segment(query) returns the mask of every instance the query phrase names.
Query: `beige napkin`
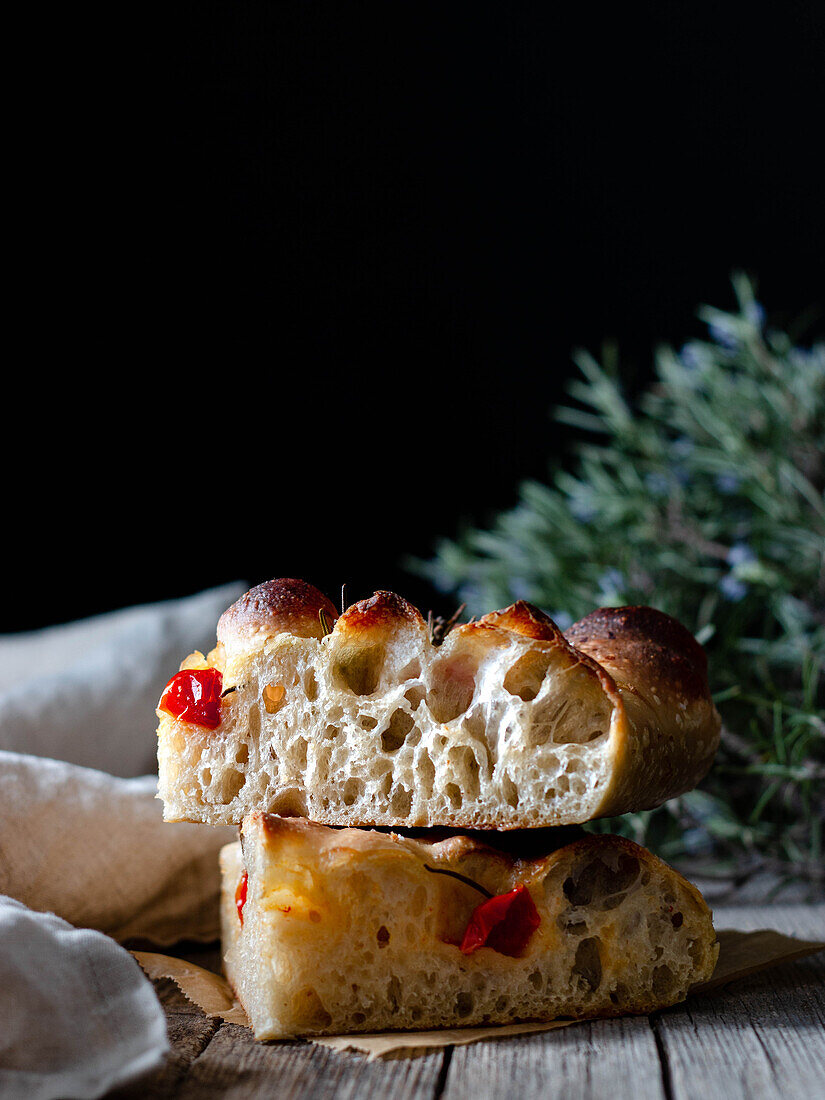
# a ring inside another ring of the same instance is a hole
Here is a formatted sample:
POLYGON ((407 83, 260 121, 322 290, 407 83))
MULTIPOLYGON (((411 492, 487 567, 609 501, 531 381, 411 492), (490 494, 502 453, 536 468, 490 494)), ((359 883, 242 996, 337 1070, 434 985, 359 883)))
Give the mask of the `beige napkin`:
POLYGON ((160 1066, 169 1047, 165 1016, 153 991, 130 956, 111 939, 91 930, 77 929, 52 914, 35 913, 13 899, 0 897, 0 1095, 7 1100, 43 1100, 98 1097, 116 1086, 160 1066))
POLYGON ((62 760, 127 778, 156 772, 155 707, 163 687, 191 649, 209 650, 215 643, 215 627, 220 615, 246 588, 238 582, 185 598, 130 608, 42 630, 0 636, 0 749, 62 760))
POLYGON ((216 619, 246 586, 236 583, 180 600, 139 607, 33 633, 0 637, 0 1020, 0 1095, 36 1097, 96 1097, 160 1060, 167 1048, 165 1019, 153 991, 129 954, 114 941, 138 937, 163 945, 184 939, 211 940, 218 936, 219 849, 234 836, 234 830, 162 823, 162 805, 156 798, 155 707, 163 686, 189 651, 214 646, 216 619))
POLYGON ((222 844, 235 839, 235 830, 187 824, 163 824, 161 803, 156 799, 156 776, 124 779, 57 761, 0 751, 0 894, 15 898, 34 910, 54 912, 74 925, 103 931, 119 941, 140 937, 165 946, 183 939, 207 941, 219 936, 218 903, 220 884, 217 855, 222 844))

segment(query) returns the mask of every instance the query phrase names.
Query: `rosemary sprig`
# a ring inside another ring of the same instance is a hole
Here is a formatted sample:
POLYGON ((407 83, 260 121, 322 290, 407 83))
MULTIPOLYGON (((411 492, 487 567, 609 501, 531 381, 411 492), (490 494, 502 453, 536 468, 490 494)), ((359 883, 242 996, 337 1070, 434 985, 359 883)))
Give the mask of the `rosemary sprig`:
POLYGON ((457 623, 459 618, 466 608, 466 603, 462 603, 448 620, 441 616, 433 616, 432 610, 428 611, 427 624, 428 631, 431 643, 435 646, 442 644, 446 637, 457 623))
MULTIPOLYGON (((800 346, 798 337, 769 323, 749 278, 734 276, 735 307, 729 311, 704 308, 698 316, 708 325, 708 337, 656 350, 654 383, 632 401, 623 391, 618 355, 608 347, 601 363, 584 351, 575 358, 581 373, 570 385, 570 407, 557 411, 557 418, 578 432, 577 447, 548 479, 523 482, 516 506, 499 514, 487 529, 466 529, 458 538, 439 542, 432 561, 407 563, 477 615, 523 598, 546 610, 562 630, 597 606, 651 604, 681 620, 707 649, 712 692, 725 724, 717 763, 699 789, 656 810, 592 825, 623 833, 687 866, 723 859, 732 868, 784 869, 789 877, 823 887, 825 793, 825 343, 800 346)), ((430 632, 436 645, 447 632, 433 619, 430 632)))
POLYGON ((327 613, 324 608, 320 608, 318 613, 324 637, 332 633, 333 625, 327 613))
POLYGON ((456 872, 440 868, 435 868, 425 864, 424 869, 432 873, 445 875, 451 877, 476 890, 488 899, 493 897, 494 895, 479 884, 473 880, 456 872))

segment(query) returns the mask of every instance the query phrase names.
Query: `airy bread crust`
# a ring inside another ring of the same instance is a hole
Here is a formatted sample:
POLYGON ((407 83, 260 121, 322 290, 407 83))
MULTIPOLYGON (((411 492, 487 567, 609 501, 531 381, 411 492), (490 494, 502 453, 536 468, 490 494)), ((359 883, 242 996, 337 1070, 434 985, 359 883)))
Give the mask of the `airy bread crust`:
POLYGON ((221 617, 215 651, 186 658, 185 667, 216 667, 223 673, 224 694, 221 724, 214 730, 182 722, 159 709, 159 791, 166 819, 237 825, 252 810, 297 814, 330 825, 510 829, 571 824, 653 807, 695 786, 708 771, 719 742, 720 721, 709 694, 705 654, 686 629, 662 612, 642 607, 601 609, 563 633, 539 610, 523 602, 452 629, 441 645, 434 646, 420 612, 397 594, 382 591, 353 605, 337 618, 329 600, 306 582, 280 579, 251 590, 221 617))
POLYGON ((362 829, 333 829, 304 821, 255 813, 244 819, 240 843, 222 849, 222 928, 225 970, 260 1039, 392 1029, 417 1029, 649 1012, 683 999, 691 985, 711 977, 718 954, 710 911, 696 889, 662 861, 630 841, 611 836, 589 836, 541 858, 519 859, 459 834, 433 843, 362 829), (467 956, 458 945, 472 913, 485 897, 470 885, 438 871, 456 872, 494 894, 506 893, 522 883, 529 891, 541 919, 521 957, 510 957, 486 946, 467 956), (244 870, 249 878, 242 922, 237 911, 236 890, 244 870))

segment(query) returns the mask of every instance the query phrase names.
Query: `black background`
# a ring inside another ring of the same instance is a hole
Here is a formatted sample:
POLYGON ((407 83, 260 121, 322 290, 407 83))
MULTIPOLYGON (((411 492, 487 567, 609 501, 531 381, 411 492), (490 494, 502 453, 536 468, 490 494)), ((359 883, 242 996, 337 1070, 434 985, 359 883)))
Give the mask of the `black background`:
POLYGON ((389 586, 440 612, 439 598, 402 568, 406 554, 428 555, 436 540, 515 502, 518 483, 563 457, 568 440, 550 416, 573 373, 571 351, 617 340, 631 391, 649 377, 653 346, 699 335, 697 304, 731 305, 730 272, 751 271, 770 314, 782 322, 822 300, 822 124, 823 8, 812 0, 760 15, 752 7, 660 3, 564 8, 549 4, 192 4, 26 12, 12 49, 22 74, 12 96, 9 134, 12 235, 4 431, 6 586, 2 630, 32 628, 137 602, 183 595, 228 580, 302 575, 336 596, 343 581, 352 600, 389 586))

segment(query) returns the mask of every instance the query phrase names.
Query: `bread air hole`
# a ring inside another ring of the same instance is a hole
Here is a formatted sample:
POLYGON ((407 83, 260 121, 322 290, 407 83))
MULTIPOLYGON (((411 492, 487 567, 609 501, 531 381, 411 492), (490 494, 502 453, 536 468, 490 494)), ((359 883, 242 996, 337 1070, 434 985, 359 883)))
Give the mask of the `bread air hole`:
POLYGON ((412 710, 416 710, 424 699, 425 695, 424 688, 419 684, 414 684, 405 692, 404 697, 410 704, 412 710))
POLYGON ((670 968, 667 965, 663 964, 654 968, 653 975, 653 991, 655 996, 659 999, 664 999, 669 997, 674 992, 676 983, 675 978, 670 968))
POLYGON ((700 941, 696 940, 690 940, 687 949, 692 961, 697 968, 701 965, 704 955, 704 949, 700 941))
POLYGON ((602 967, 600 955, 600 941, 598 937, 589 937, 580 941, 577 948, 572 975, 578 978, 579 989, 588 989, 592 992, 599 988, 602 978, 602 967))
POLYGON ((422 798, 428 799, 432 796, 433 786, 435 775, 435 768, 429 754, 423 750, 417 762, 417 768, 419 792, 422 798))
POLYGON ((286 817, 307 817, 306 793, 294 788, 277 793, 271 800, 269 812, 286 817))
POLYGON ((477 665, 471 654, 458 654, 438 661, 433 665, 430 691, 426 702, 436 723, 443 723, 451 721, 463 714, 469 709, 475 692, 477 669, 477 665))
POLYGON ((235 799, 245 782, 245 775, 241 772, 235 769, 227 768, 221 772, 221 783, 218 800, 218 804, 227 805, 235 799))
POLYGON ((531 743, 538 745, 550 740, 556 744, 587 744, 604 737, 611 718, 611 704, 600 690, 589 690, 584 698, 571 696, 578 688, 591 686, 573 683, 567 686, 567 692, 560 699, 551 696, 541 701, 541 712, 535 715, 531 743))
POLYGON ((262 693, 263 702, 267 713, 272 714, 277 713, 284 704, 286 697, 286 690, 283 684, 277 683, 269 683, 264 686, 262 693))
POLYGON ((454 810, 460 809, 462 804, 463 798, 461 790, 455 783, 450 783, 446 786, 445 791, 451 807, 454 810))
POLYGON ((346 806, 352 806, 361 796, 363 792, 363 784, 360 780, 353 778, 349 778, 344 786, 343 795, 343 801, 346 806))
POLYGON ((314 671, 310 668, 304 673, 303 682, 304 692, 306 700, 311 702, 316 700, 318 696, 318 686, 314 671))
POLYGON ((588 928, 587 922, 575 907, 570 907, 562 912, 557 919, 557 925, 564 932, 571 935, 576 936, 582 935, 587 932, 588 928))
POLYGON ((519 797, 519 793, 517 787, 508 774, 504 773, 501 778, 501 791, 504 801, 513 808, 518 807, 519 797))
POLYGON ((462 731, 469 739, 474 740, 486 748, 488 743, 487 719, 482 708, 477 706, 470 710, 462 720, 461 727, 462 731))
POLYGON ((296 994, 293 1000, 293 1005, 295 1016, 301 1027, 312 1029, 328 1028, 332 1022, 332 1017, 326 1009, 314 988, 308 987, 296 994))
MULTIPOLYGON (((448 760, 451 772, 459 782, 468 798, 477 798, 480 792, 479 773, 479 764, 475 754, 469 746, 459 746, 449 751, 448 760)), ((452 803, 453 799, 449 792, 453 784, 449 784, 447 790, 448 795, 452 803)), ((461 796, 459 792, 458 807, 461 803, 461 796)))
POLYGON ((387 770, 373 777, 379 778, 379 782, 377 791, 377 795, 383 803, 386 801, 392 788, 393 777, 391 763, 387 761, 382 761, 387 770))
POLYGON ((394 975, 390 979, 387 986, 387 1000, 392 1012, 397 1012, 400 1003, 402 992, 401 983, 398 977, 394 975))
POLYGON ((511 667, 505 676, 503 684, 506 691, 512 695, 516 695, 524 701, 531 701, 538 695, 552 659, 551 654, 528 652, 518 659, 511 667))
POLYGON ((414 726, 414 720, 406 711, 397 709, 392 714, 386 728, 381 732, 381 740, 383 751, 390 753, 397 751, 405 741, 408 734, 414 726))
POLYGON ((639 861, 633 856, 627 853, 610 853, 585 863, 582 867, 574 869, 563 885, 563 893, 572 906, 592 905, 599 909, 609 909, 615 907, 638 878, 640 869, 639 861), (618 900, 614 900, 615 895, 623 895, 618 900))
POLYGON ((411 809, 412 797, 411 793, 406 787, 399 786, 393 789, 390 801, 391 812, 398 817, 407 817, 410 813, 411 809))
POLYGON ((370 695, 376 690, 386 657, 385 647, 380 645, 371 646, 346 646, 339 655, 334 666, 334 675, 339 684, 360 696, 370 695))
POLYGON ((307 762, 307 753, 308 745, 307 740, 302 737, 297 737, 289 748, 289 760, 291 764, 297 771, 301 771, 305 770, 307 762))

